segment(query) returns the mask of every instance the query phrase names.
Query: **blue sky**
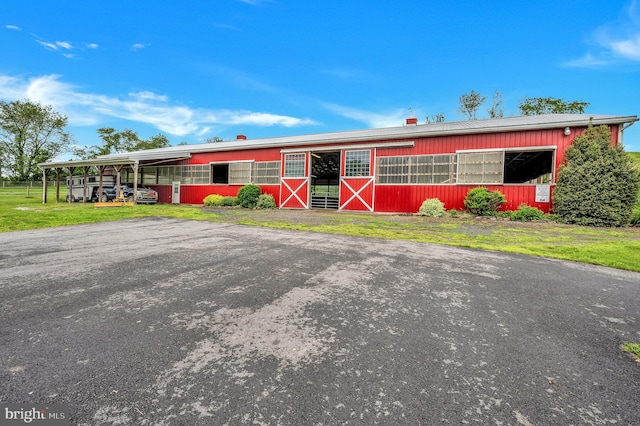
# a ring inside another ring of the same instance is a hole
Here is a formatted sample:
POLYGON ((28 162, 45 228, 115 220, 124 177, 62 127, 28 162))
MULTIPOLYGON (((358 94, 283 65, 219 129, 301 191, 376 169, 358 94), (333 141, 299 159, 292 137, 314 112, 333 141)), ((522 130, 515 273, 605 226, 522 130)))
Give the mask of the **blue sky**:
MULTIPOLYGON (((78 145, 100 144, 96 128, 134 129, 143 138, 162 133, 175 145, 181 142, 198 143, 213 135, 228 140, 241 133, 251 138, 316 133, 401 125, 411 109, 422 124, 427 116, 444 113, 447 122, 465 119, 457 112, 459 96, 473 90, 488 97, 477 115, 485 119, 493 92, 502 93, 504 116, 518 115, 518 102, 525 97, 551 97, 591 102, 586 113, 630 115, 640 114, 640 1, 484 1, 378 1, 311 0, 121 1, 58 1, 32 0, 4 2, 0 16, 0 98, 4 100, 29 99, 46 104, 69 116, 69 129, 78 145)), ((640 122, 625 131, 626 150, 640 152, 640 122)))

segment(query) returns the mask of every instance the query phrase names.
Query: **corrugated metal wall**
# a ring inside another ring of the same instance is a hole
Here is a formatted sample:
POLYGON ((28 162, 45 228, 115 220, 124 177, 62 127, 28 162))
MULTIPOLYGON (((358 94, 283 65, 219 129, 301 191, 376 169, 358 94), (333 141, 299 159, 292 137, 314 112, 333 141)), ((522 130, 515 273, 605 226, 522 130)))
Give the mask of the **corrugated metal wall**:
MULTIPOLYGON (((415 141, 414 148, 377 148, 376 156, 395 156, 437 154, 452 154, 458 151, 509 148, 524 148, 546 146, 557 146, 556 155, 556 172, 564 158, 564 152, 576 136, 580 135, 586 128, 571 128, 571 134, 566 137, 562 129, 481 134, 444 136, 416 139, 408 138, 415 141)), ((469 190, 480 185, 375 185, 374 204, 375 211, 413 213, 417 212, 422 202, 427 198, 438 198, 445 203, 446 209, 464 209, 463 201, 469 190)), ((269 148, 267 149, 244 150, 194 154, 192 158, 178 164, 203 164, 243 160, 266 161, 281 161, 281 148, 269 148)), ((504 209, 514 210, 522 203, 537 207, 544 211, 549 211, 550 203, 535 203, 535 185, 491 185, 489 189, 502 191, 508 201, 504 209)), ((214 193, 224 195, 235 196, 242 185, 181 185, 181 203, 201 204, 205 196, 214 193)), ((159 193, 159 201, 163 203, 171 203, 171 185, 153 185, 159 193)), ((280 199, 280 185, 261 185, 263 192, 272 194, 278 203, 280 199)), ((618 141, 618 126, 610 126, 614 143, 618 141)), ((369 144, 376 141, 368 141, 362 143, 369 144)), ((375 167, 374 160, 371 167, 375 167)))
MULTIPOLYGON (((460 210, 465 210, 463 202, 468 192, 479 185, 377 185, 375 199, 375 211, 382 212, 416 213, 424 200, 428 198, 437 198, 444 203, 447 210, 453 209, 460 210)), ((543 211, 548 212, 550 207, 550 203, 535 203, 536 185, 485 185, 490 190, 498 190, 504 194, 507 201, 502 210, 516 210, 521 203, 539 208, 543 211)))

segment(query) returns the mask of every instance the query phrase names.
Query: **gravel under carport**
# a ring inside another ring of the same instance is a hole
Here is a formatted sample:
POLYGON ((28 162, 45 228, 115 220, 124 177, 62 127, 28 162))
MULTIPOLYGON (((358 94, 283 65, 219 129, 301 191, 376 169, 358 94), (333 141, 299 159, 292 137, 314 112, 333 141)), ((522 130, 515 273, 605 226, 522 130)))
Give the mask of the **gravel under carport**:
POLYGON ((149 218, 0 234, 0 403, 68 403, 73 424, 205 425, 232 424, 332 425, 411 424, 640 425, 640 364, 619 348, 623 341, 640 341, 640 274, 554 260, 417 243, 331 235, 162 218, 149 218))

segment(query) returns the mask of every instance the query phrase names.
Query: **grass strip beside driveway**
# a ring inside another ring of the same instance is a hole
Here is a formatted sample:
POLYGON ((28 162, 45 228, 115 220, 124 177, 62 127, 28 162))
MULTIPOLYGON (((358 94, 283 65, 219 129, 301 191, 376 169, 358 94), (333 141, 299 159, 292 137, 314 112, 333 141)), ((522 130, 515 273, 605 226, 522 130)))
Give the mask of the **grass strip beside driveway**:
MULTIPOLYGON (((410 215, 368 214, 313 210, 258 210, 236 209, 204 209, 200 206, 172 205, 139 205, 130 207, 96 208, 91 203, 55 203, 41 204, 41 194, 34 187, 29 198, 22 195, 0 193, 0 232, 16 231, 39 228, 156 216, 209 221, 347 235, 405 240, 525 254, 587 263, 640 272, 640 228, 594 228, 560 224, 553 222, 514 222, 506 220, 479 218, 467 216, 439 218, 428 218, 410 215)), ((54 200, 51 191, 48 199, 54 200)))

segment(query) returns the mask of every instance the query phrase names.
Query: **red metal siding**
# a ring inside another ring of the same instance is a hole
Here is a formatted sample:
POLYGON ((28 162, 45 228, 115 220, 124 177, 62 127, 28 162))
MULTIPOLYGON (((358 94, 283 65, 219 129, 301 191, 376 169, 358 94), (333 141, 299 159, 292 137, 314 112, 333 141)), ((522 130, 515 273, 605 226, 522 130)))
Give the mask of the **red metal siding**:
MULTIPOLYGON (((466 209, 463 203, 468 191, 481 185, 377 185, 375 191, 375 211, 382 212, 416 213, 424 200, 428 198, 437 198, 444 203, 447 210, 453 209, 460 210, 466 209)), ((535 197, 536 189, 535 185, 488 185, 483 187, 493 190, 497 190, 503 193, 507 201, 501 210, 516 210, 521 203, 536 207, 545 212, 549 211, 550 203, 535 203, 535 197)))
MULTIPOLYGON (((563 129, 557 129, 464 135, 441 136, 430 138, 406 139, 415 141, 415 147, 399 148, 376 148, 374 156, 394 156, 440 154, 451 154, 461 150, 474 150, 512 148, 524 148, 545 146, 556 147, 556 171, 564 159, 564 152, 576 136, 582 134, 586 127, 572 128, 570 136, 565 136, 563 129)), ((438 198, 445 203, 446 209, 464 209, 463 201, 468 191, 479 185, 375 185, 371 185, 361 193, 366 200, 374 199, 374 211, 415 213, 425 198, 438 198)), ((261 161, 283 161, 281 147, 271 148, 203 153, 194 153, 191 159, 182 161, 175 164, 206 164, 214 162, 222 162, 248 160, 261 161)), ((550 203, 535 203, 535 185, 494 185, 487 188, 501 191, 508 201, 504 209, 517 209, 519 204, 524 203, 548 211, 550 203)), ((214 193, 224 195, 235 196, 241 185, 181 185, 181 202, 189 204, 201 204, 205 196, 214 193)), ((272 194, 278 203, 290 196, 290 191, 286 194, 282 193, 282 185, 261 185, 263 192, 272 194)), ((171 203, 171 185, 156 185, 152 187, 159 192, 159 201, 163 203, 171 203)), ((611 128, 614 144, 618 143, 618 126, 614 124, 611 128)), ((367 209, 359 200, 353 200, 349 208, 367 209)), ((344 198, 344 187, 341 193, 341 204, 350 197, 344 198)), ((308 188, 303 199, 307 203, 308 188)), ((371 171, 375 166, 375 162, 372 158, 371 171)), ((362 144, 376 143, 374 141, 367 141, 362 144)), ((341 143, 331 144, 339 148, 341 143)), ((349 141, 350 146, 357 144, 349 141)), ((309 168, 309 160, 305 167, 309 168)))
POLYGON ((207 153, 194 153, 192 158, 181 163, 182 164, 206 164, 214 162, 222 162, 250 160, 259 161, 280 161, 281 157, 281 148, 268 148, 266 149, 240 150, 236 151, 213 152, 207 153))

